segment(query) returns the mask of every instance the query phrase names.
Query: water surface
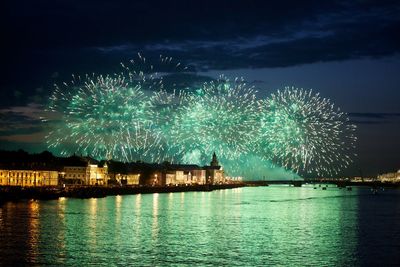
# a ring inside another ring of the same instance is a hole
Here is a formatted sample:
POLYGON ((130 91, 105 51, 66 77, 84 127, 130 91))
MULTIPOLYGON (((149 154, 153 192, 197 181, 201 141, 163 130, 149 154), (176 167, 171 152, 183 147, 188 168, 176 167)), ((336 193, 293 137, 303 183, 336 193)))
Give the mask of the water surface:
POLYGON ((119 196, 96 199, 63 199, 47 201, 27 201, 15 203, 7 203, 0 207, 0 265, 9 266, 18 264, 84 266, 92 264, 110 266, 116 265, 159 266, 171 265, 230 266, 262 266, 269 265, 292 266, 386 266, 400 264, 400 191, 389 190, 373 196, 369 189, 354 189, 350 191, 329 188, 325 191, 308 187, 269 186, 207 192, 194 192, 119 196))

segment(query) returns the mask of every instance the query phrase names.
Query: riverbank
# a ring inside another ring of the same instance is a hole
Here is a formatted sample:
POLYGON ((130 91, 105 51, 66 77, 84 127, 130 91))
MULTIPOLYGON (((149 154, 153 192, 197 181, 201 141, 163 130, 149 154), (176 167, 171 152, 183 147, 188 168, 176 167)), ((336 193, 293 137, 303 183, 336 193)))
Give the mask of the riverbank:
POLYGON ((246 185, 242 183, 237 183, 233 184, 201 185, 179 186, 166 186, 162 187, 154 186, 135 186, 115 187, 93 186, 78 186, 61 188, 55 187, 27 187, 5 186, 0 186, 0 204, 9 201, 14 201, 31 199, 44 200, 57 199, 61 197, 78 198, 97 198, 115 195, 145 194, 158 193, 190 192, 193 191, 208 191, 238 188, 246 185))

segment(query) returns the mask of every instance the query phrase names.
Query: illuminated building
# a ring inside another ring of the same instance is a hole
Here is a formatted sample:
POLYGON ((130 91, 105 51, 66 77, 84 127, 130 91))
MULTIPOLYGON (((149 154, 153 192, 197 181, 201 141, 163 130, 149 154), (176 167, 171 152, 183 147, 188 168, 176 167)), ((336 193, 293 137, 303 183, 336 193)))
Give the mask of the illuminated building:
POLYGON ((132 173, 124 174, 119 173, 115 174, 109 174, 109 176, 110 180, 114 180, 115 181, 120 185, 139 185, 140 181, 140 173, 132 173))
POLYGON ((67 160, 66 164, 63 169, 62 176, 64 184, 92 185, 106 185, 108 180, 108 167, 106 163, 100 167, 98 162, 90 158, 86 157, 87 158, 81 157, 73 156, 67 160))
POLYGON ((199 184, 205 184, 206 179, 206 171, 198 166, 196 165, 173 165, 171 170, 167 171, 165 175, 165 183, 166 185, 199 184))
POLYGON ((156 163, 146 163, 141 161, 126 163, 109 160, 100 162, 92 158, 73 155, 73 156, 65 158, 57 158, 45 153, 45 154, 36 155, 27 160, 22 157, 17 157, 6 163, 0 164, 0 185, 11 186, 66 186, 71 185, 94 186, 112 185, 121 186, 134 186, 138 185, 157 186, 186 185, 195 185, 228 183, 234 181, 229 177, 225 177, 224 171, 220 165, 214 152, 210 166, 205 166, 201 167, 197 165, 185 164, 173 164, 166 162, 160 164, 156 163))
POLYGON ((201 167, 197 165, 193 165, 171 164, 167 163, 164 167, 161 173, 156 174, 159 178, 161 174, 161 180, 157 178, 157 185, 183 185, 206 184, 218 184, 227 182, 224 172, 223 168, 219 164, 216 154, 214 152, 210 166, 201 167))
POLYGON ((58 171, 46 170, 8 170, 2 169, 0 172, 0 185, 7 186, 21 186, 25 187, 46 186, 57 186, 59 181, 59 175, 58 171))
POLYGON ((206 171, 207 183, 210 184, 216 184, 225 183, 226 181, 225 175, 222 166, 220 166, 216 155, 214 151, 213 155, 211 163, 210 161, 210 166, 205 166, 206 171))
POLYGON ((398 172, 389 173, 378 175, 378 180, 382 182, 400 182, 400 170, 396 171, 398 172))

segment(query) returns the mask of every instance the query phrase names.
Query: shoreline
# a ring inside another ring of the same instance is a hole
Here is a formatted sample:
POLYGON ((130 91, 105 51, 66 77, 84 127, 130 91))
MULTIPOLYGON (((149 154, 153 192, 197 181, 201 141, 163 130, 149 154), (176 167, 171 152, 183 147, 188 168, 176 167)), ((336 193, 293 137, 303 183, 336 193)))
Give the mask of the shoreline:
MULTIPOLYGON (((109 196, 122 195, 150 194, 157 193, 201 192, 208 192, 218 190, 231 189, 245 187, 254 187, 284 184, 295 186, 297 185, 291 181, 282 182, 266 181, 250 181, 246 182, 229 184, 221 184, 209 185, 211 184, 199 185, 159 186, 117 186, 113 187, 109 186, 71 186, 63 188, 57 187, 31 187, 9 186, 0 186, 0 205, 9 202, 28 200, 55 200, 62 197, 83 199, 92 198, 101 198, 109 196)), ((362 182, 316 182, 312 183, 303 181, 299 186, 310 184, 314 185, 321 184, 330 184, 340 189, 342 188, 356 186, 376 188, 400 188, 400 183, 362 182)))
POLYGON ((240 188, 246 186, 245 182, 235 184, 200 185, 184 186, 134 186, 116 187, 94 186, 81 186, 61 188, 57 187, 28 187, 6 186, 0 186, 0 204, 11 201, 32 200, 30 199, 39 200, 55 200, 62 197, 86 199, 87 198, 101 198, 109 196, 120 195, 150 194, 157 193, 167 193, 190 192, 208 192, 218 190, 240 188))

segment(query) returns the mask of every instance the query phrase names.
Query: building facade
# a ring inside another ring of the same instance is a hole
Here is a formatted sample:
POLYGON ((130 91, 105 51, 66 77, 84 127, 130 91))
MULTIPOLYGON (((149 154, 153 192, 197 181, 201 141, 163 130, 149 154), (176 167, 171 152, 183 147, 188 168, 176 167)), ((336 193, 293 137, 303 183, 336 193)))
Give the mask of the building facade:
POLYGON ((217 184, 226 183, 226 179, 225 174, 223 169, 220 165, 217 158, 216 154, 214 152, 212 159, 209 166, 200 167, 197 165, 168 165, 167 171, 164 171, 162 180, 161 185, 190 185, 199 184, 197 185, 206 184, 217 184))
POLYGON ((9 169, 5 166, 0 169, 0 185, 9 186, 61 186, 72 185, 95 186, 101 186, 110 184, 122 186, 148 185, 153 186, 191 185, 214 184, 226 183, 229 179, 226 178, 223 169, 219 164, 215 152, 209 166, 173 164, 166 162, 162 164, 152 163, 127 163, 107 161, 110 165, 110 169, 106 162, 101 163, 89 157, 79 157, 74 155, 67 158, 61 158, 57 164, 48 165, 46 161, 41 163, 44 167, 52 170, 33 170, 39 166, 32 164, 27 164, 20 166, 22 170, 15 170, 11 164, 9 169), (30 170, 25 170, 22 168, 30 168, 30 170))
POLYGON ((0 170, 0 185, 5 186, 17 186, 28 187, 49 186, 59 186, 59 172, 50 170, 8 170, 2 169, 4 170, 0 170))
POLYGON ((115 174, 109 174, 109 180, 115 181, 118 185, 123 185, 130 186, 139 185, 140 181, 140 173, 132 173, 124 174, 119 173, 115 174))
POLYGON ((214 151, 212 159, 209 166, 205 166, 206 172, 207 184, 218 184, 225 183, 226 181, 226 179, 224 171, 222 167, 219 163, 216 155, 214 151))
POLYGON ((181 165, 180 167, 175 170, 170 170, 166 172, 165 177, 165 184, 168 185, 184 185, 205 184, 206 182, 206 170, 199 168, 189 167, 192 165, 188 165, 188 167, 185 167, 185 165, 181 165))
POLYGON ((382 182, 390 182, 395 183, 400 182, 400 170, 396 171, 398 172, 389 173, 378 175, 378 180, 382 182))
POLYGON ((89 160, 85 166, 64 166, 62 174, 63 182, 64 184, 85 185, 107 185, 108 177, 108 167, 105 163, 103 167, 99 167, 98 164, 93 164, 89 160))

